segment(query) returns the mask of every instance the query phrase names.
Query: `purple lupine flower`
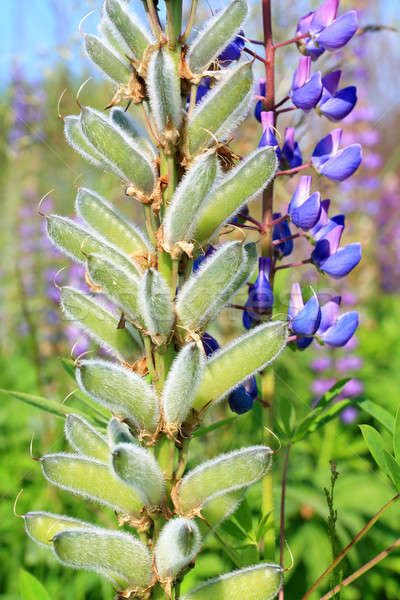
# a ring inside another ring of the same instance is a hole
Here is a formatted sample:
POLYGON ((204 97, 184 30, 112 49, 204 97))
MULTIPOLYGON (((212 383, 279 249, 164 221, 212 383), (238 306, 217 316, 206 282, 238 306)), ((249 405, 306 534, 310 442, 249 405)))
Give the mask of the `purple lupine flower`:
POLYGON ((245 44, 244 32, 240 31, 233 41, 228 45, 218 57, 218 61, 225 67, 234 61, 239 60, 245 44))
POLYGON ((351 370, 356 370, 360 369, 363 363, 362 359, 355 355, 347 355, 349 356, 344 356, 337 359, 336 363, 336 367, 337 371, 342 373, 347 372, 351 370))
POLYGON ((332 362, 331 358, 328 356, 320 356, 312 361, 311 365, 311 369, 315 372, 320 373, 325 371, 331 368, 332 362))
POLYGON ((354 423, 358 416, 358 410, 356 407, 352 406, 348 406, 341 412, 340 417, 341 421, 346 425, 350 425, 350 424, 354 423))
POLYGON ((321 309, 321 322, 317 334, 328 346, 340 347, 344 346, 351 338, 354 334, 358 326, 359 317, 358 312, 354 311, 349 312, 342 315, 338 316, 341 297, 337 296, 329 300, 321 309))
POLYGON ((220 348, 220 347, 216 339, 208 333, 204 332, 201 337, 201 341, 206 355, 208 357, 214 352, 220 348))
POLYGON ((281 160, 286 161, 289 168, 295 168, 302 165, 302 154, 298 143, 295 139, 295 127, 287 127, 285 130, 285 134, 284 141, 282 149, 282 155, 281 160))
POLYGON ((246 380, 243 384, 246 390, 254 400, 258 397, 258 389, 257 382, 255 376, 252 376, 246 380))
POLYGON ((271 264, 271 259, 262 257, 259 260, 259 272, 256 281, 249 287, 248 298, 245 306, 254 310, 249 311, 245 310, 243 313, 243 324, 246 329, 250 329, 255 324, 261 320, 261 313, 270 309, 273 305, 273 293, 269 281, 269 275, 271 264), (253 311, 259 311, 259 314, 253 311))
POLYGON ((257 148, 259 148, 267 146, 271 146, 275 148, 276 154, 278 159, 282 158, 281 157, 281 150, 278 142, 274 132, 274 115, 273 111, 261 111, 261 121, 263 129, 263 134, 257 148))
POLYGON ((325 225, 318 230, 314 235, 316 243, 315 249, 313 251, 311 257, 315 263, 319 265, 336 252, 339 246, 345 223, 345 219, 344 215, 339 215, 328 219, 325 225))
POLYGON ((336 382, 337 381, 333 378, 318 378, 313 381, 312 386, 312 391, 315 396, 319 398, 325 394, 336 382))
MULTIPOLYGON (((255 118, 260 122, 261 122, 261 113, 263 110, 263 104, 261 100, 258 100, 255 106, 254 113, 255 118)), ((265 97, 266 91, 266 79, 264 78, 260 78, 258 84, 258 91, 259 91, 258 95, 262 97, 265 97)))
POLYGON ((193 266, 192 268, 193 272, 196 272, 199 268, 202 262, 211 255, 215 252, 216 248, 210 244, 207 250, 204 254, 200 254, 193 262, 193 266))
POLYGON ((334 279, 339 279, 344 277, 350 273, 358 264, 362 258, 361 243, 352 243, 339 249, 324 260, 319 263, 316 261, 320 269, 334 279))
POLYGON ((228 401, 230 408, 232 411, 238 414, 243 414, 249 411, 253 407, 254 401, 252 397, 245 388, 243 384, 241 384, 237 387, 229 394, 228 401))
POLYGON ((321 209, 319 218, 315 225, 310 229, 310 233, 315 236, 327 223, 328 221, 328 215, 330 203, 330 199, 326 199, 322 201, 321 202, 321 209))
POLYGON ((363 383, 359 379, 351 378, 345 385, 338 397, 338 399, 354 398, 360 396, 364 389, 363 383))
POLYGON ((344 148, 339 151, 339 147, 341 140, 342 132, 342 128, 337 128, 317 143, 312 155, 312 163, 317 172, 335 181, 343 181, 352 175, 358 168, 362 159, 362 150, 360 144, 353 144, 344 148))
POLYGON ((353 109, 357 101, 357 90, 355 86, 349 86, 338 90, 338 88, 342 72, 340 69, 329 74, 322 78, 322 95, 317 106, 318 112, 332 121, 338 121, 344 119, 353 109))
MULTIPOLYGON (((282 256, 286 256, 290 255, 293 250, 294 244, 292 239, 286 239, 291 237, 291 233, 289 225, 287 219, 286 219, 274 225, 273 230, 273 236, 272 234, 273 241, 286 240, 274 246, 281 252, 282 256)), ((281 218, 281 213, 273 213, 273 220, 281 218)))
POLYGON ((300 58, 298 66, 294 73, 291 89, 289 93, 293 103, 296 107, 301 109, 305 112, 308 112, 316 106, 321 97, 322 91, 321 73, 319 71, 310 76, 311 66, 311 57, 307 56, 304 56, 300 58))
POLYGON ((316 192, 310 195, 311 186, 312 180, 312 176, 301 176, 297 187, 288 206, 288 212, 294 225, 306 231, 315 226, 320 217, 321 210, 320 193, 316 192))
POLYGON ((317 297, 314 293, 311 298, 304 305, 301 288, 299 283, 293 283, 292 286, 288 312, 289 327, 294 334, 308 337, 313 336, 320 326, 321 318, 321 309, 317 297))

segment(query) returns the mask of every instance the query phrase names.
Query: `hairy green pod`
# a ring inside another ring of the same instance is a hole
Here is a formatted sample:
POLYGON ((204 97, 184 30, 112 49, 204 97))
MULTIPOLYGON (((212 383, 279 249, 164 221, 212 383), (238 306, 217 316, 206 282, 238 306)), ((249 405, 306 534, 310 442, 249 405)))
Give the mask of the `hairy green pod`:
POLYGON ((237 490, 221 495, 206 502, 202 505, 201 513, 206 522, 206 523, 200 520, 199 524, 200 530, 204 537, 205 537, 218 527, 222 522, 230 517, 236 510, 246 494, 247 488, 243 489, 237 490))
POLYGON ((173 578, 192 561, 200 550, 201 544, 201 537, 199 529, 194 521, 186 518, 179 517, 168 521, 161 531, 155 549, 155 561, 158 574, 161 579, 173 578))
POLYGON ((265 188, 275 175, 278 163, 275 151, 272 147, 261 147, 249 155, 227 174, 221 182, 208 197, 206 202, 203 206, 197 220, 197 226, 194 237, 201 244, 210 238, 240 210, 242 206, 250 201, 265 188))
POLYGON ((234 38, 242 27, 248 12, 247 0, 233 0, 227 5, 225 9, 215 14, 212 19, 208 19, 203 29, 196 37, 191 44, 187 57, 187 62, 190 69, 193 73, 200 73, 209 66, 234 38))
POLYGON ((285 347, 287 342, 287 323, 280 321, 274 321, 261 324, 214 353, 207 362, 200 385, 197 392, 194 408, 198 410, 221 399, 226 394, 253 374, 266 368, 272 361, 276 359, 285 347))
POLYGON ((132 371, 122 366, 106 361, 97 359, 80 361, 80 366, 76 370, 76 377, 79 386, 87 395, 119 417, 128 420, 136 429, 151 432, 156 430, 159 417, 159 408, 157 398, 152 387, 142 378, 132 371))
POLYGON ((219 170, 217 157, 213 151, 203 153, 197 158, 189 170, 188 170, 175 191, 170 204, 167 209, 163 223, 165 240, 169 246, 173 247, 178 241, 191 240, 196 226, 198 212, 208 194, 212 188, 219 170))
POLYGON ((245 488, 261 479, 270 470, 272 459, 272 450, 265 446, 252 446, 221 455, 211 460, 204 462, 184 476, 178 489, 178 498, 182 514, 188 514, 194 509, 201 508, 203 504, 225 494, 245 488))
POLYGON ((101 38, 105 40, 109 46, 125 65, 126 61, 126 57, 132 57, 132 53, 129 47, 124 40, 108 17, 107 13, 103 12, 98 28, 99 33, 101 38))
POLYGON ((126 134, 129 137, 145 152, 150 160, 156 159, 156 154, 154 148, 150 142, 145 136, 146 135, 141 128, 139 128, 137 123, 129 113, 118 107, 113 107, 110 112, 110 118, 112 122, 123 130, 126 134))
POLYGON ((185 421, 193 405, 194 400, 204 367, 204 359, 201 351, 195 343, 191 343, 186 345, 182 348, 172 364, 167 376, 164 386, 161 400, 165 419, 167 424, 178 426, 185 421))
POLYGON ((72 320, 77 321, 82 328, 95 342, 104 347, 111 353, 120 360, 132 363, 142 354, 142 342, 139 334, 128 322, 123 329, 118 329, 119 319, 118 315, 107 310, 98 302, 91 297, 71 287, 63 287, 61 294, 61 307, 68 318, 72 320))
POLYGON ((164 133, 168 122, 177 129, 181 127, 183 116, 182 104, 180 88, 180 81, 178 72, 177 63, 164 47, 152 54, 148 67, 147 73, 146 84, 153 116, 158 130, 160 134, 164 133))
POLYGON ((228 136, 246 116, 253 93, 253 75, 250 63, 244 63, 236 67, 224 70, 222 78, 195 108, 189 121, 187 131, 187 144, 189 157, 199 153, 201 149, 218 139, 228 136))
POLYGON ((136 493, 128 486, 114 476, 110 470, 109 465, 97 460, 72 454, 65 453, 44 455, 40 460, 43 473, 49 482, 65 490, 98 502, 120 512, 138 515, 143 505, 136 493))
POLYGON ((120 443, 130 443, 137 444, 137 440, 133 437, 127 424, 120 421, 116 418, 112 417, 109 422, 107 426, 107 436, 110 448, 112 448, 120 443))
POLYGON ((127 85, 129 81, 132 71, 128 61, 124 60, 121 56, 117 54, 111 45, 107 42, 91 34, 85 34, 85 49, 88 56, 95 65, 110 79, 117 84, 127 85))
POLYGON ((172 302, 170 298, 170 291, 166 282, 160 272, 150 267, 145 273, 141 279, 139 284, 138 295, 138 307, 146 328, 148 332, 154 340, 161 344, 166 341, 171 331, 174 321, 174 315, 172 302))
POLYGON ((94 571, 109 578, 119 586, 127 587, 128 585, 143 588, 147 587, 152 580, 151 556, 145 545, 139 540, 127 533, 118 531, 113 531, 97 527, 90 530, 81 530, 60 532, 54 538, 53 546, 56 557, 65 565, 74 568, 94 571))
POLYGON ((154 187, 156 180, 155 170, 149 159, 135 142, 122 129, 118 127, 98 111, 88 107, 83 107, 81 115, 81 121, 83 132, 96 149, 104 156, 104 160, 109 164, 115 174, 125 181, 130 183, 146 194, 150 194, 154 187))
POLYGON ((65 434, 67 439, 75 450, 79 453, 91 458, 94 458, 107 463, 110 457, 110 452, 108 444, 105 438, 91 425, 83 418, 77 415, 69 414, 66 419, 65 426, 65 434))
POLYGON ((130 10, 127 4, 117 0, 106 0, 103 5, 104 13, 109 19, 131 50, 133 54, 134 59, 138 61, 142 60, 145 51, 148 46, 155 43, 155 40, 150 33, 130 10))
POLYGON ((110 169, 109 165, 104 160, 104 158, 89 141, 84 134, 82 128, 79 116, 72 115, 64 117, 64 133, 67 141, 73 149, 84 157, 84 158, 95 166, 103 169, 109 171, 110 169))
POLYGON ((163 474, 154 456, 147 450, 131 443, 120 443, 112 449, 112 469, 117 478, 133 489, 145 506, 157 506, 161 505, 162 500, 165 488, 165 484, 163 474))
POLYGON ((278 593, 281 587, 282 581, 282 569, 279 565, 266 563, 262 563, 257 565, 241 569, 215 578, 195 588, 183 596, 181 600, 244 600, 272 600, 278 593))
POLYGON ((85 529, 94 527, 92 524, 76 519, 64 516, 41 511, 32 511, 24 515, 25 525, 26 531, 30 538, 40 545, 47 547, 51 547, 53 538, 56 534, 62 531, 74 529, 85 529))

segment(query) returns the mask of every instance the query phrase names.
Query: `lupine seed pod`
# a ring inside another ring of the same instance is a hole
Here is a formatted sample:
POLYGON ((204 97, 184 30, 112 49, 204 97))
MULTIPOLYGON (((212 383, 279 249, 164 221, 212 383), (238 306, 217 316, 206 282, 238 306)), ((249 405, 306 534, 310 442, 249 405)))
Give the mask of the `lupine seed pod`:
POLYGON ((98 527, 94 529, 86 530, 65 531, 59 533, 54 537, 53 546, 56 557, 65 565, 74 568, 94 571, 112 579, 119 586, 134 586, 142 589, 148 586, 152 579, 151 556, 145 545, 139 540, 127 533, 118 531, 112 531, 98 527))
POLYGON ((122 62, 126 63, 126 57, 132 58, 132 52, 109 18, 106 12, 103 12, 98 28, 99 33, 101 38, 106 41, 108 45, 120 59, 122 62))
POLYGON ((127 85, 132 74, 132 70, 128 61, 116 53, 113 47, 107 42, 92 34, 85 34, 85 47, 87 55, 96 66, 110 79, 117 84, 127 85))
POLYGON ((32 511, 24 515, 26 533, 37 543, 46 547, 51 547, 53 537, 58 533, 62 531, 74 529, 85 529, 94 527, 92 524, 76 519, 61 515, 54 514, 42 511, 32 511))
POLYGON ((120 443, 112 449, 112 467, 114 475, 132 489, 133 489, 145 506, 160 506, 164 494, 165 484, 163 474, 156 460, 150 451, 133 444, 127 443, 120 443))
POLYGON ((169 521, 163 528, 160 533, 155 550, 155 560, 157 572, 160 579, 173 578, 191 562, 195 558, 201 547, 201 537, 199 529, 194 521, 186 518, 179 517, 169 521))
POLYGON ((146 135, 138 125, 131 115, 127 112, 118 107, 113 107, 110 112, 110 118, 112 122, 123 130, 126 134, 129 137, 145 152, 150 160, 156 159, 156 154, 154 148, 145 136, 146 135))
POLYGON ((166 341, 171 331, 174 321, 174 317, 173 306, 170 297, 170 291, 166 282, 163 277, 157 270, 150 268, 145 272, 140 281, 138 291, 138 307, 146 328, 148 332, 154 340, 161 344, 166 341))
POLYGON ((151 162, 138 145, 121 129, 115 125, 100 112, 88 107, 83 107, 81 115, 81 123, 84 134, 109 165, 115 174, 138 189, 141 193, 150 194, 154 187, 156 179, 155 171, 151 162))
POLYGON ((174 126, 177 130, 181 127, 183 116, 180 82, 177 63, 165 48, 163 48, 153 53, 149 62, 147 72, 146 84, 153 116, 158 130, 160 134, 164 133, 168 123, 174 126))
POLYGON ((253 75, 250 63, 245 63, 236 67, 227 69, 222 78, 195 108, 188 123, 187 134, 187 150, 190 157, 199 153, 201 149, 211 144, 216 138, 220 139, 227 136, 246 116, 253 93, 253 75))
POLYGON ((220 525, 223 521, 229 518, 236 510, 246 494, 247 488, 236 490, 219 496, 204 503, 201 510, 202 517, 205 521, 201 519, 199 521, 200 530, 204 538, 220 525))
POLYGON ((186 173, 175 191, 170 204, 167 209, 163 223, 165 241, 172 248, 178 241, 190 241, 196 225, 196 220, 198 212, 205 199, 212 188, 219 170, 218 167, 218 161, 215 153, 211 151, 200 155, 186 173))
POLYGON ((150 45, 155 43, 155 39, 129 8, 127 4, 118 0, 105 0, 103 7, 104 13, 109 19, 131 50, 133 54, 134 59, 138 61, 142 60, 146 49, 150 45))
POLYGON ((77 415, 69 414, 66 419, 64 431, 67 439, 77 452, 90 458, 94 458, 104 462, 108 462, 110 455, 109 447, 106 439, 91 425, 83 418, 77 415))
POLYGON ((195 238, 200 244, 211 237, 239 211, 242 206, 250 201, 265 188, 274 176, 278 165, 276 154, 272 147, 262 147, 249 155, 227 174, 221 182, 208 197, 198 217, 195 238))
POLYGON ((161 401, 164 415, 167 425, 178 427, 185 421, 193 405, 194 400, 204 367, 204 359, 201 351, 195 343, 191 343, 184 346, 175 359, 168 373, 167 379, 164 385, 162 397, 161 401))
POLYGON ((128 486, 113 475, 108 464, 97 460, 72 454, 60 454, 45 455, 40 460, 43 474, 50 483, 77 495, 85 497, 110 507, 119 512, 134 515, 138 515, 143 506, 143 504, 137 494, 128 486))
POLYGON ((154 251, 152 245, 144 232, 138 227, 126 219, 116 208, 95 192, 86 188, 79 188, 76 200, 76 211, 89 229, 106 240, 110 244, 117 248, 124 254, 134 258, 137 254, 142 255, 154 251))
POLYGON ((190 69, 193 73, 200 73, 209 66, 234 38, 242 27, 247 16, 248 8, 246 0, 234 0, 227 5, 225 9, 215 14, 212 19, 208 19, 204 27, 192 42, 187 57, 187 62, 190 69))
POLYGON ((193 509, 200 509, 203 504, 227 493, 245 488, 261 479, 270 470, 272 459, 272 450, 265 446, 252 446, 221 455, 211 460, 205 462, 186 474, 179 485, 178 492, 179 509, 182 515, 189 515, 193 509))
POLYGON ((215 578, 195 588, 183 596, 181 600, 221 600, 225 599, 234 600, 265 600, 272 600, 278 593, 281 587, 282 581, 282 569, 279 565, 266 563, 262 563, 254 566, 244 568, 215 578))
POLYGON ((107 434, 108 442, 111 449, 119 443, 130 443, 137 444, 137 441, 130 432, 129 428, 127 424, 120 421, 114 417, 112 417, 109 422, 107 426, 107 434))
POLYGON ((194 408, 199 410, 208 404, 212 404, 223 397, 234 388, 252 375, 266 368, 272 361, 276 359, 286 346, 288 333, 286 323, 279 321, 265 323, 256 327, 214 353, 207 362, 200 385, 197 392, 194 408))
POLYGON ((104 158, 89 141, 83 132, 79 116, 72 115, 64 117, 64 133, 67 141, 73 149, 83 156, 87 160, 95 166, 109 171, 110 167, 104 160, 104 158))
POLYGON ((105 348, 117 358, 123 361, 133 363, 142 353, 142 342, 139 334, 129 323, 125 323, 125 327, 121 329, 118 328, 120 318, 117 314, 105 309, 102 305, 90 296, 79 291, 71 287, 63 287, 61 293, 61 306, 66 316, 72 320, 77 321, 84 331, 96 342, 101 346, 105 348))
POLYGON ((120 418, 126 419, 139 430, 145 430, 152 433, 156 430, 159 417, 159 408, 156 396, 151 386, 142 378, 132 371, 122 366, 107 361, 96 359, 98 360, 82 360, 76 372, 77 382, 81 389, 92 399, 111 411, 120 418))

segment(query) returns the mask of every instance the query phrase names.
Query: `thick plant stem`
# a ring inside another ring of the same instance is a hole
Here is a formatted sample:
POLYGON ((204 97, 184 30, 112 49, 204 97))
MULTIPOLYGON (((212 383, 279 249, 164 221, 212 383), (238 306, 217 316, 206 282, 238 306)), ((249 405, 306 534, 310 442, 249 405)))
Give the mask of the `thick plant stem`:
POLYGON ((182 0, 166 0, 167 18, 167 27, 168 45, 171 50, 175 50, 176 45, 179 39, 181 34, 182 20, 182 0))
MULTIPOLYGON (((285 453, 283 469, 282 476, 281 499, 280 508, 280 566, 284 569, 284 555, 285 533, 285 510, 286 492, 287 472, 289 460, 291 446, 292 445, 288 444, 285 453)), ((283 583, 281 589, 279 593, 279 600, 284 600, 284 585, 283 583)))

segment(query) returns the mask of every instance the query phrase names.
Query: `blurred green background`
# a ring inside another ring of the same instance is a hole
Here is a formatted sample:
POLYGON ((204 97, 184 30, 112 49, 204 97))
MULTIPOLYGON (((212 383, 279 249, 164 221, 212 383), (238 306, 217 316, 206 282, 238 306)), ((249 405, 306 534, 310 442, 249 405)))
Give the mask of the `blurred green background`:
MULTIPOLYGON (((109 101, 111 90, 90 68, 82 52, 78 23, 89 10, 99 7, 100 2, 51 0, 3 0, 1 21, 0 106, 1 255, 0 300, 0 388, 45 396, 70 403, 81 402, 72 393, 76 384, 63 367, 62 359, 77 355, 91 346, 74 325, 63 320, 58 310, 56 282, 72 282, 84 286, 82 273, 51 249, 43 233, 43 220, 38 214, 38 202, 48 191, 41 210, 73 216, 75 184, 85 185, 114 200, 127 215, 139 222, 141 217, 131 200, 121 199, 119 186, 107 174, 99 173, 83 162, 64 141, 62 115, 78 113, 75 97, 82 82, 93 75, 80 94, 80 101, 101 109, 109 101)), ((335 211, 347 214, 346 239, 363 242, 363 261, 345 284, 317 280, 312 270, 283 276, 278 279, 279 310, 285 311, 291 282, 300 276, 304 286, 311 284, 322 294, 342 293, 344 304, 360 310, 361 324, 352 348, 329 353, 315 347, 304 353, 286 351, 276 364, 277 405, 291 404, 301 417, 333 382, 344 377, 352 377, 356 396, 372 400, 394 414, 400 403, 400 241, 400 147, 398 137, 400 121, 397 74, 400 66, 399 31, 385 30, 360 36, 344 51, 321 62, 321 69, 344 68, 346 84, 356 84, 359 89, 359 105, 343 125, 347 140, 364 143, 366 160, 353 179, 338 187, 319 180, 320 189, 333 200, 335 211)), ((357 424, 369 423, 381 430, 381 425, 361 408, 352 409, 300 443, 293 450, 288 473, 286 536, 295 562, 288 576, 287 598, 298 600, 332 559, 327 530, 328 511, 324 491, 330 480, 330 460, 336 461, 339 476, 335 493, 338 545, 343 548, 372 515, 395 492, 388 480, 378 471, 367 450, 357 424)), ((25 535, 22 520, 13 515, 13 503, 20 489, 24 489, 16 511, 49 510, 110 525, 115 521, 112 512, 84 502, 45 483, 38 464, 29 456, 32 437, 32 457, 66 448, 60 419, 44 414, 4 393, 0 395, 1 452, 0 481, 0 595, 6 600, 20 599, 18 570, 23 567, 42 581, 51 598, 100 600, 112 597, 111 585, 94 575, 61 568, 50 554, 34 545, 25 535)), ((190 461, 261 440, 261 407, 258 403, 254 410, 192 444, 190 461)), ((400 599, 400 553, 394 553, 375 569, 341 594, 345 600, 400 599)), ((399 529, 400 506, 395 505, 343 562, 343 575, 349 574, 396 539, 399 529)), ((398 0, 342 1, 342 8, 359 8, 361 25, 398 26, 398 0)), ((214 538, 210 538, 194 570, 186 577, 183 589, 233 566, 214 538)), ((317 4, 308 0, 275 0, 276 40, 292 37, 298 18, 317 4)), ((304 122, 292 116, 280 125, 297 125, 304 156, 327 130, 327 125, 316 117, 304 122)), ((278 56, 277 96, 286 96, 298 55, 294 47, 278 56)), ((224 526, 219 532, 225 543, 240 549, 248 565, 254 561, 254 545, 231 526, 224 526)), ((222 342, 242 330, 240 315, 229 309, 210 330, 222 342)), ((244 154, 256 146, 261 132, 251 114, 240 130, 234 147, 244 154)), ((256 527, 260 489, 256 486, 247 495, 247 515, 256 527)), ((253 1, 247 37, 259 38, 260 2, 253 1)), ((200 17, 225 5, 225 0, 200 1, 200 17)), ((278 202, 287 202, 293 189, 293 182, 278 187, 278 202)), ((278 501, 281 461, 279 453, 275 464, 278 501)), ((93 32, 98 14, 87 19, 84 28, 93 32)), ((232 416, 224 405, 218 409, 218 417, 232 416)))

